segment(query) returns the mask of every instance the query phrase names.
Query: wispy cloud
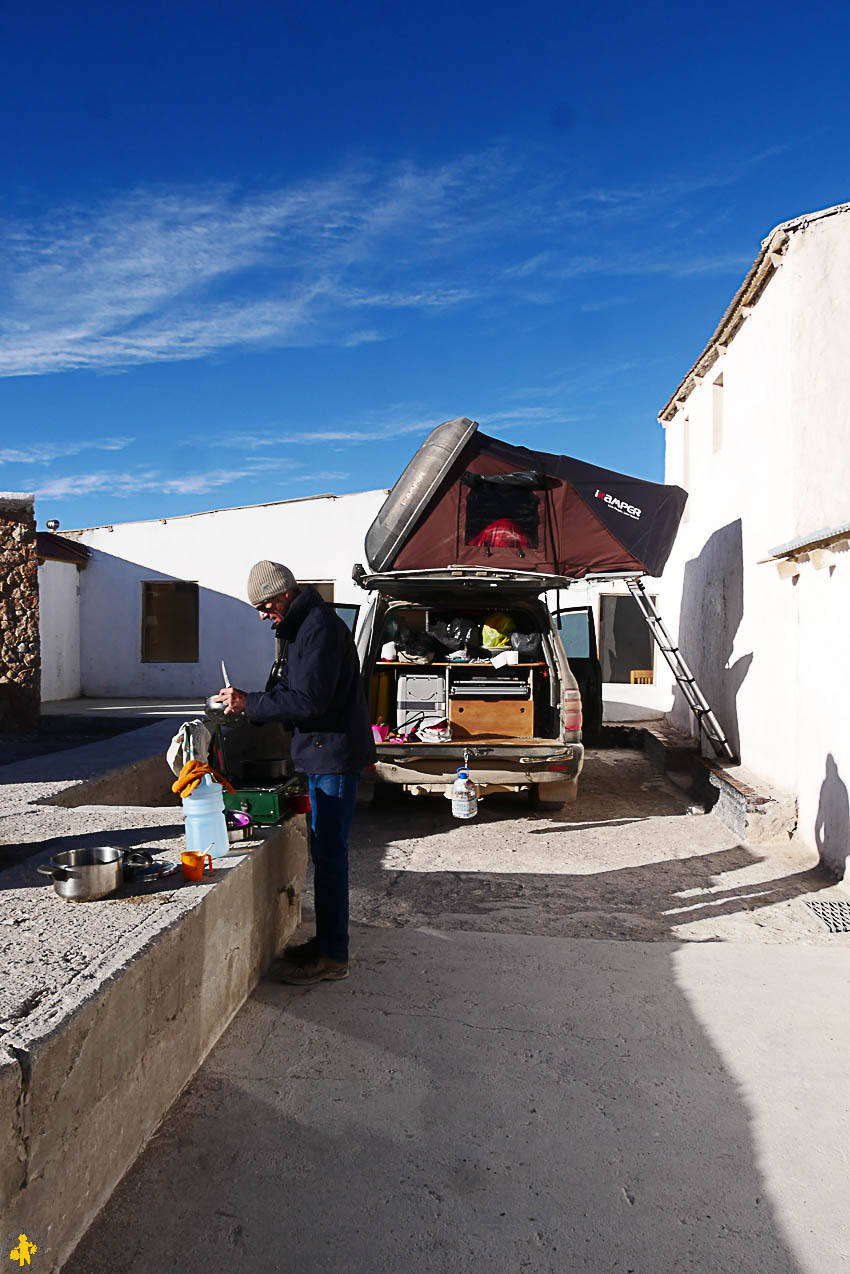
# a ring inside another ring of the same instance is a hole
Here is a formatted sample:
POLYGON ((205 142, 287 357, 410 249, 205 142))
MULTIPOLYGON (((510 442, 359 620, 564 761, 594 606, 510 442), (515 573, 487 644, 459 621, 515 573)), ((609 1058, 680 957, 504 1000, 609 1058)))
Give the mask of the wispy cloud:
POLYGON ((348 471, 308 468, 305 462, 286 457, 265 456, 244 458, 239 465, 196 470, 185 469, 178 473, 165 472, 147 465, 121 471, 98 470, 31 480, 25 485, 41 499, 63 499, 101 495, 128 497, 151 491, 174 495, 202 495, 262 477, 265 492, 278 482, 339 481, 349 478, 348 471))
POLYGON ((250 471, 216 470, 170 476, 151 469, 126 472, 101 471, 61 476, 32 484, 37 497, 59 499, 97 494, 107 494, 123 497, 149 491, 155 491, 180 495, 205 493, 252 475, 250 471))
POLYGON ((775 148, 738 165, 621 188, 578 189, 573 179, 539 155, 518 160, 501 146, 431 167, 359 163, 317 180, 252 194, 233 187, 134 190, 92 206, 60 208, 36 220, 7 218, 0 234, 0 375, 32 375, 79 368, 113 370, 145 363, 200 358, 225 349, 332 344, 349 347, 389 338, 402 311, 432 314, 512 296, 528 305, 548 303, 579 277, 667 274, 675 277, 738 269, 750 259, 735 253, 694 252, 698 229, 693 196, 739 181, 778 152, 775 148), (624 248, 619 230, 627 223, 643 223, 643 247, 624 248), (675 214, 676 230, 656 235, 661 211, 675 214))
MULTIPOLYGON (((333 451, 406 437, 420 441, 433 429, 447 419, 446 415, 428 414, 406 406, 398 406, 379 413, 371 413, 349 423, 311 430, 294 430, 289 428, 220 432, 213 438, 205 440, 207 445, 225 449, 235 454, 266 454, 282 446, 306 447, 322 445, 333 451)), ((525 402, 520 405, 480 411, 476 417, 483 430, 498 428, 503 432, 529 427, 553 426, 579 422, 587 417, 557 406, 541 405, 537 402, 525 402)), ((184 446, 195 446, 202 439, 198 436, 184 439, 184 446)), ((545 396, 545 390, 529 390, 527 398, 545 396)), ((551 398, 562 391, 555 386, 550 393, 551 398)), ((258 467, 265 465, 267 460, 256 460, 258 467)), ((311 474, 304 474, 305 481, 311 474)))
POLYGON ((183 446, 194 446, 203 440, 208 445, 236 452, 265 452, 281 446, 309 446, 320 444, 348 446, 383 441, 401 436, 424 435, 442 421, 444 417, 411 414, 408 408, 388 408, 379 414, 371 413, 355 421, 314 429, 293 429, 284 425, 274 428, 220 432, 208 440, 198 435, 183 439, 183 446))
POLYGON ((0 323, 0 375, 28 374, 83 367, 104 368, 199 357, 230 346, 338 344, 351 345, 382 339, 378 327, 362 325, 362 310, 389 313, 402 309, 440 310, 467 301, 475 291, 455 279, 430 277, 424 263, 448 255, 475 226, 470 190, 477 199, 501 173, 494 159, 478 155, 429 171, 406 166, 387 172, 353 168, 321 181, 253 196, 231 189, 163 191, 142 189, 95 208, 65 208, 35 224, 7 222, 0 243, 6 265, 3 280, 4 317, 0 323))
POLYGON ((630 303, 630 298, 623 296, 616 296, 607 298, 600 297, 587 302, 582 303, 579 308, 584 313, 591 313, 602 312, 613 308, 617 308, 630 303))
POLYGON ((65 443, 44 443, 22 448, 10 448, 0 449, 0 464, 19 463, 29 463, 46 464, 78 454, 86 450, 119 451, 130 445, 135 439, 128 437, 115 437, 113 438, 89 439, 65 443))

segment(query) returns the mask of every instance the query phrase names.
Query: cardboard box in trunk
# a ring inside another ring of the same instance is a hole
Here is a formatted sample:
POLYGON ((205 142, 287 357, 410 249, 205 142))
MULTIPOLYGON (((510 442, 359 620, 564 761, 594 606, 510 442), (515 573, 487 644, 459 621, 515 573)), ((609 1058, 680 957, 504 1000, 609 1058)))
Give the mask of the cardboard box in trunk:
POLYGON ((528 700, 452 699, 449 704, 452 739, 459 739, 480 737, 529 738, 534 737, 534 715, 533 704, 528 700))

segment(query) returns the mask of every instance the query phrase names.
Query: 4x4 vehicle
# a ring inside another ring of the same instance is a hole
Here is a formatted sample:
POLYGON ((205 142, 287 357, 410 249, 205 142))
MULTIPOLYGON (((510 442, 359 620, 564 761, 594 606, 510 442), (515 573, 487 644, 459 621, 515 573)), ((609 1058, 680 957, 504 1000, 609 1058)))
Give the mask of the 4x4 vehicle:
MULTIPOLYGON (((377 744, 376 780, 402 785, 415 793, 446 791, 461 764, 467 764, 481 792, 529 789, 543 806, 556 807, 575 799, 583 762, 581 694, 542 593, 564 585, 565 580, 536 573, 499 569, 454 567, 440 570, 358 574, 358 582, 375 596, 359 632, 358 647, 374 722, 381 721, 392 737, 377 744), (502 664, 499 650, 467 652, 468 658, 438 654, 426 664, 403 659, 381 659, 381 653, 399 632, 414 634, 442 631, 447 619, 480 629, 493 612, 505 614, 525 637, 540 636, 524 645, 535 647, 530 654, 517 651, 502 664), (411 725, 434 725, 447 720, 451 739, 404 738, 411 725), (486 656, 496 656, 497 667, 486 656)), ((365 776, 364 795, 369 796, 369 776, 365 776)))
POLYGON ((585 577, 660 575, 671 548, 687 497, 683 490, 637 479, 569 457, 528 450, 479 433, 477 423, 464 416, 432 429, 393 487, 365 537, 366 565, 354 567, 354 581, 375 595, 357 640, 374 723, 380 735, 376 778, 419 791, 444 790, 464 761, 481 790, 532 788, 545 803, 558 804, 574 799, 583 762, 582 711, 594 731, 601 724, 601 682, 589 611, 550 614, 544 595, 585 577), (500 627, 511 635, 512 653, 495 651, 500 627), (567 658, 574 653, 581 688, 567 658))

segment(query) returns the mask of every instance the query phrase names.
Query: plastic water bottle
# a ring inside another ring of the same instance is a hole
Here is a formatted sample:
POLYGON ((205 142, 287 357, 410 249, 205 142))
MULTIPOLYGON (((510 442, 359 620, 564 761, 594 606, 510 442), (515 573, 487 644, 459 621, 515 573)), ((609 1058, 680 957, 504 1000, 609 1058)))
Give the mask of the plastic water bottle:
POLYGON ((230 848, 224 812, 222 787, 212 779, 209 774, 205 774, 196 790, 182 798, 185 815, 186 850, 201 854, 208 853, 214 858, 226 855, 230 848))
POLYGON ((460 767, 457 771, 457 777, 452 788, 452 813, 454 817, 461 819, 470 819, 476 816, 478 804, 478 792, 476 784, 469 778, 469 771, 460 767))

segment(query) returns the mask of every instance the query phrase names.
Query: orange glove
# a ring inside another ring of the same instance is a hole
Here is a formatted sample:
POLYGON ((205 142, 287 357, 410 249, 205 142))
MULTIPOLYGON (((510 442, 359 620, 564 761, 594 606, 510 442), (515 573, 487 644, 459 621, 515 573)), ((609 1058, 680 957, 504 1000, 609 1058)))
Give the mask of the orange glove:
POLYGON ((233 793, 235 790, 228 780, 208 765, 193 759, 185 763, 172 787, 172 791, 182 797, 191 794, 200 784, 204 775, 208 774, 229 793, 233 793))

